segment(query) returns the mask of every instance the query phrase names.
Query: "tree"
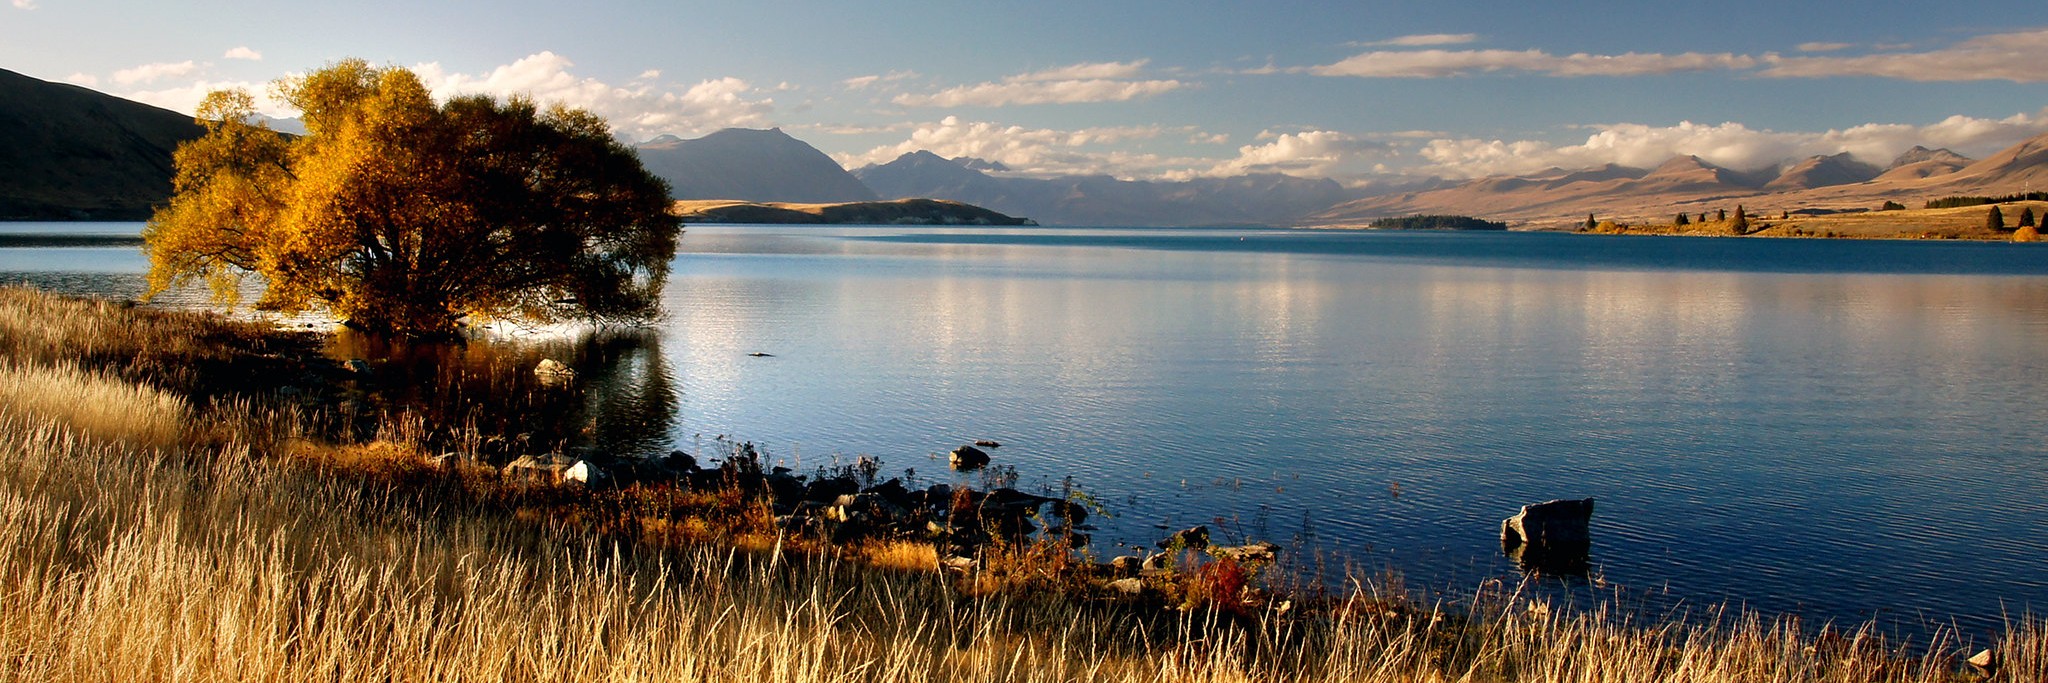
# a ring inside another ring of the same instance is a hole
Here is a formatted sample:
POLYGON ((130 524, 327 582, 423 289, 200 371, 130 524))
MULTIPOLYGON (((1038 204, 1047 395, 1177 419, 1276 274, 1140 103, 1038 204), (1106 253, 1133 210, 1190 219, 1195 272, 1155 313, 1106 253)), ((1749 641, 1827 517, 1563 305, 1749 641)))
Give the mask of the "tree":
POLYGON ((2036 225, 2036 219, 2031 207, 2024 207, 2016 225, 2018 227, 2031 227, 2036 225))
POLYGON ((301 112, 308 134, 289 140, 252 121, 254 100, 244 91, 212 92, 197 114, 207 134, 177 149, 173 198, 153 216, 144 233, 151 262, 149 294, 197 279, 211 283, 216 298, 234 304, 239 284, 253 276, 263 287, 257 308, 298 312, 319 306, 369 331, 417 336, 450 334, 464 317, 544 321, 644 319, 655 312, 679 231, 665 183, 642 168, 634 152, 617 142, 602 119, 586 111, 555 106, 543 110, 526 98, 459 97, 437 105, 412 71, 349 60, 274 85, 274 91, 301 112))
POLYGON ((1588 231, 1595 229, 1598 225, 1593 214, 1589 213, 1585 222, 1584 227, 1588 231))
POLYGON ((1986 227, 1994 232, 2001 231, 2005 229, 2002 213, 1998 206, 1995 205, 1990 208, 1986 218, 1986 227))
POLYGON ((1674 225, 1679 226, 1686 226, 1690 222, 1686 213, 1681 212, 1676 215, 1674 225))
POLYGON ((1903 210, 1907 207, 1895 201, 1887 200, 1881 206, 1879 210, 1882 211, 1888 211, 1903 210))
POLYGON ((1748 221, 1744 207, 1738 204, 1734 217, 1730 226, 1731 230, 1737 235, 1746 234, 1748 230, 1748 221))

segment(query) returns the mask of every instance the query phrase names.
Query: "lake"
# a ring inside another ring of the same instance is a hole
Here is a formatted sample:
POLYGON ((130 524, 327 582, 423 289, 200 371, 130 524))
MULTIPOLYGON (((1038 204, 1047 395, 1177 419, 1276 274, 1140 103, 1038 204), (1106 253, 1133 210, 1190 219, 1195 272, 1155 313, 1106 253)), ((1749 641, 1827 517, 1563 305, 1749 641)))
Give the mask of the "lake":
MULTIPOLYGON (((1654 609, 1704 609, 1723 602, 1844 622, 1873 618, 1910 633, 1953 623, 1971 631, 1996 627, 2003 614, 2048 608, 2048 259, 2048 247, 1999 244, 1592 236, 1518 233, 1370 233, 1279 230, 690 226, 665 294, 668 316, 627 350, 611 349, 594 401, 660 405, 654 418, 606 422, 608 443, 706 452, 720 435, 753 442, 799 471, 863 455, 882 458, 885 474, 948 482, 944 452, 977 439, 997 439, 996 463, 1014 466, 1023 485, 1060 488, 1068 478, 1108 508, 1094 551, 1102 557, 1198 523, 1228 539, 1263 538, 1370 572, 1396 570, 1410 589, 1452 595, 1519 571, 1499 550, 1499 523, 1526 502, 1596 497, 1589 575, 1549 589, 1637 600, 1654 609)), ((132 246, 11 246, 0 236, 0 280, 123 297, 138 291, 146 263, 132 246)), ((12 225, 12 235, 140 229, 12 225)))

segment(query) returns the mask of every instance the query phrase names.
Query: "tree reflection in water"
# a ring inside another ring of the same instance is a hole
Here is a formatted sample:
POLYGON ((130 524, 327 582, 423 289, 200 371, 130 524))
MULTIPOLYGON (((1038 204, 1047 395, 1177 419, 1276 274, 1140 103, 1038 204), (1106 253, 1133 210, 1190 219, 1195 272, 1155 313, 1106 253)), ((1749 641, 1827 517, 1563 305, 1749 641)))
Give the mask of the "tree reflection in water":
POLYGON ((456 343, 405 342, 346 330, 334 335, 326 352, 337 361, 366 360, 370 369, 349 394, 357 406, 357 429, 366 432, 381 424, 397 424, 410 415, 413 423, 433 426, 431 433, 415 435, 432 448, 470 452, 495 463, 530 454, 559 453, 608 459, 656 456, 673 447, 671 428, 677 418, 679 399, 675 379, 660 349, 660 335, 652 329, 597 329, 576 334, 533 339, 479 337, 456 343), (574 381, 551 384, 533 372, 542 359, 553 359, 576 371, 574 381))

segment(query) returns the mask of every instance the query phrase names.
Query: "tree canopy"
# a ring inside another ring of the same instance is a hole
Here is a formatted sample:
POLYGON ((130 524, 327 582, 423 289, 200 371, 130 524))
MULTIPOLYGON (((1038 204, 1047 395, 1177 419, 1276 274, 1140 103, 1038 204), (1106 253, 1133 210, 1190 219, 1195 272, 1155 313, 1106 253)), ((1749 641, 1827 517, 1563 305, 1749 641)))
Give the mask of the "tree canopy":
POLYGON ((605 121, 586 111, 558 106, 540 107, 528 98, 456 97, 438 105, 414 72, 350 59, 273 85, 275 94, 301 112, 308 134, 293 139, 254 122, 253 98, 244 90, 212 92, 197 113, 208 134, 177 149, 173 198, 155 213, 144 233, 151 262, 150 295, 191 280, 206 280, 221 301, 236 302, 240 284, 253 276, 263 287, 257 308, 295 312, 318 306, 370 331, 414 335, 451 333, 463 317, 543 321, 643 319, 655 313, 679 231, 665 183, 642 168, 635 154, 612 137, 605 121))

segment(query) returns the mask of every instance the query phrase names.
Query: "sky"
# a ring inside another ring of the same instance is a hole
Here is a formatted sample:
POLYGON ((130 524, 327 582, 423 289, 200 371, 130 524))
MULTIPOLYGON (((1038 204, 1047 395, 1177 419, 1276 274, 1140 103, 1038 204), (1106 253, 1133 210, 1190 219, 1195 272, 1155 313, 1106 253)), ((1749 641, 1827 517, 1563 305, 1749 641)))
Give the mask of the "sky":
MULTIPOLYGON (((1363 184, 1407 177, 1461 178, 1618 164, 1646 168, 1685 153, 1742 170, 1843 151, 1880 166, 1916 143, 1979 157, 2048 130, 2048 4, 2035 0, 1804 2, 1342 2, 1091 1, 979 2, 764 0, 749 2, 289 2, 118 0, 0 0, 0 68, 189 112, 210 89, 242 87, 262 96, 271 82, 350 57, 414 69, 437 94, 523 94, 593 110, 630 143, 669 133, 689 139, 726 127, 781 128, 852 168, 917 150, 1000 161, 1022 175, 1086 173, 1147 180, 1280 172, 1363 184)), ((288 118, 292 112, 264 99, 267 114, 288 118)))

